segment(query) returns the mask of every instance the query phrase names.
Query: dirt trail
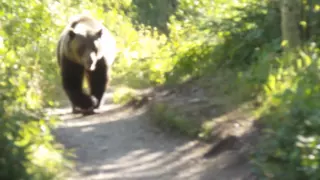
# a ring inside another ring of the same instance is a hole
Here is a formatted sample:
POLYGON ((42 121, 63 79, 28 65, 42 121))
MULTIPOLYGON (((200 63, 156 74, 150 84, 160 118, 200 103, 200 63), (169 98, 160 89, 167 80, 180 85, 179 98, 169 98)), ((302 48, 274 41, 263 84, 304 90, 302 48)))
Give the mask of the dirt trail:
MULTIPOLYGON (((209 145, 171 134, 166 134, 153 125, 146 114, 146 108, 141 108, 137 110, 129 108, 121 108, 118 106, 110 103, 111 94, 106 94, 105 105, 101 107, 100 114, 84 117, 67 115, 61 116, 63 122, 56 132, 58 140, 68 148, 75 149, 76 155, 76 167, 73 174, 69 179, 90 180, 197 180, 249 180, 250 168, 248 161, 235 150, 225 151, 210 159, 206 159, 201 156, 207 152, 210 147, 209 145)), ((57 109, 51 112, 54 114, 62 114, 70 112, 70 107, 63 109, 57 109)))

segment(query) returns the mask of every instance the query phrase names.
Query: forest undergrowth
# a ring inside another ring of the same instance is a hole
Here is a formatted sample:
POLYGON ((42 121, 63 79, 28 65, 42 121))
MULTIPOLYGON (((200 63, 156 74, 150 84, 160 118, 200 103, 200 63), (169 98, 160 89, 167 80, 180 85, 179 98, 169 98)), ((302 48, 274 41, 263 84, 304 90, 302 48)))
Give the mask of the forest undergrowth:
MULTIPOLYGON (((294 53, 283 53, 286 44, 282 42, 280 0, 245 0, 233 1, 219 0, 215 1, 207 0, 198 1, 188 0, 157 0, 151 1, 141 0, 79 1, 61 1, 45 0, 13 1, 5 0, 0 3, 0 77, 0 133, 1 150, 0 173, 1 179, 50 179, 57 178, 61 171, 72 165, 64 157, 66 152, 57 145, 51 131, 57 124, 58 119, 47 115, 44 109, 59 106, 58 97, 62 92, 60 86, 61 82, 55 55, 58 36, 69 18, 73 15, 86 12, 103 21, 106 26, 116 37, 119 50, 119 54, 113 68, 111 85, 115 90, 114 103, 124 103, 135 97, 135 90, 156 86, 175 87, 191 79, 198 79, 192 87, 186 85, 183 89, 192 88, 203 89, 211 107, 214 102, 221 102, 223 108, 232 105, 236 107, 248 103, 252 105, 249 114, 264 125, 257 149, 252 156, 256 172, 262 179, 319 179, 319 132, 317 131, 320 117, 318 95, 320 90, 319 75, 319 41, 317 27, 319 23, 319 1, 303 1, 300 27, 302 48, 294 53)), ((206 124, 216 119, 207 117, 199 118, 198 129, 190 129, 189 121, 181 123, 181 115, 169 114, 167 119, 174 121, 165 122, 165 126, 175 127, 196 137, 205 137, 210 136, 212 128, 206 128, 206 124)), ((159 105, 156 117, 168 115, 161 113, 165 106, 159 105)), ((218 109, 220 113, 226 109, 218 109)))

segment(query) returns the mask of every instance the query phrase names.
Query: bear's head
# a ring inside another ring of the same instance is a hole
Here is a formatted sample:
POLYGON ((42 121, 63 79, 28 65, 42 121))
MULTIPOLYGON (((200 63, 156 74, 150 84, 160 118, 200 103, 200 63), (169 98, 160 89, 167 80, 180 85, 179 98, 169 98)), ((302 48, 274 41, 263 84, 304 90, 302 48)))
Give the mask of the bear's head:
POLYGON ((85 67, 85 69, 92 71, 96 69, 96 65, 99 60, 103 58, 101 47, 101 38, 103 33, 103 29, 96 29, 94 30, 92 29, 76 27, 77 28, 69 29, 68 33, 69 39, 69 50, 72 55, 73 58, 79 63, 85 67))

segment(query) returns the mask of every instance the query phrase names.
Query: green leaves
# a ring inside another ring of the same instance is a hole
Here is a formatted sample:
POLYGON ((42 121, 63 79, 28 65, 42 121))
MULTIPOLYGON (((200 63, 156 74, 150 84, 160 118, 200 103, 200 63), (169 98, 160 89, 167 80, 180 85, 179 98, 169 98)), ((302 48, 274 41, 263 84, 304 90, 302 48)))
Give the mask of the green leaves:
POLYGON ((256 154, 256 164, 263 176, 268 172, 272 172, 274 179, 284 178, 284 174, 288 175, 284 179, 319 179, 319 161, 320 157, 319 148, 320 138, 318 130, 320 127, 320 105, 319 101, 320 85, 320 77, 318 76, 319 68, 319 59, 313 54, 319 50, 307 51, 311 48, 306 46, 305 50, 299 52, 299 54, 291 54, 281 57, 278 62, 278 66, 270 74, 266 86, 271 87, 265 90, 267 100, 263 103, 269 105, 269 107, 262 117, 270 131, 265 133, 265 138, 259 149, 261 151, 256 154), (282 161, 274 161, 271 159, 279 159, 282 161), (274 165, 278 169, 272 169, 274 165), (267 158, 263 161, 261 158, 267 158))
POLYGON ((0 31, 1 41, 0 46, 0 105, 0 155, 0 169, 4 171, 0 173, 0 179, 51 179, 63 170, 62 166, 64 161, 60 159, 47 159, 35 154, 39 148, 45 146, 49 153, 56 153, 57 149, 53 148, 55 143, 52 135, 48 130, 52 123, 40 119, 45 116, 41 111, 45 102, 44 97, 56 84, 52 84, 57 77, 54 73, 56 63, 54 55, 56 43, 54 39, 58 34, 57 27, 53 23, 53 18, 47 8, 51 2, 42 2, 32 0, 30 1, 2 1, 0 4, 0 15, 1 13, 0 23, 2 28, 0 31), (41 159, 42 164, 35 160, 41 159), (42 86, 47 83, 52 86, 42 86))

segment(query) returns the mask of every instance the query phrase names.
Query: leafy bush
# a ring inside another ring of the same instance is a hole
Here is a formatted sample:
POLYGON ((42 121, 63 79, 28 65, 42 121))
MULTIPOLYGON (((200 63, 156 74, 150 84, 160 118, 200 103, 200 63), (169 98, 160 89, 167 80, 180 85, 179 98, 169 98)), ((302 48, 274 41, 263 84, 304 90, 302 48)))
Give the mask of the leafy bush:
POLYGON ((180 82, 192 77, 211 73, 221 67, 240 68, 247 68, 259 59, 259 55, 267 51, 272 52, 280 51, 280 42, 281 38, 280 31, 280 14, 274 3, 270 3, 257 1, 244 1, 240 3, 230 2, 226 5, 224 1, 219 1, 214 3, 215 9, 207 8, 212 6, 212 1, 192 1, 184 0, 178 2, 178 7, 173 15, 169 19, 168 27, 170 32, 168 36, 168 41, 164 41, 162 44, 148 61, 139 62, 140 67, 148 63, 153 64, 145 68, 139 68, 137 71, 145 70, 140 74, 151 74, 148 76, 144 76, 143 78, 149 77, 149 80, 158 78, 155 84, 180 82), (149 68, 152 72, 144 73, 149 68), (151 67, 159 67, 156 71, 151 67), (221 11, 226 10, 227 14, 221 11))
POLYGON ((318 126, 319 110, 320 105, 317 99, 320 89, 319 85, 320 81, 318 74, 319 70, 319 50, 311 46, 308 50, 300 51, 299 55, 293 55, 284 57, 278 60, 278 68, 269 75, 267 83, 265 85, 265 93, 267 100, 264 104, 262 118, 267 126, 267 130, 264 137, 263 143, 256 154, 256 163, 264 177, 275 179, 316 179, 320 178, 319 173, 319 168, 318 164, 320 155, 318 149, 319 139, 318 126))
POLYGON ((60 175, 64 175, 66 165, 68 164, 64 157, 64 153, 61 149, 56 147, 56 144, 50 130, 55 124, 56 119, 46 116, 42 110, 44 106, 54 104, 52 100, 47 99, 49 91, 56 86, 51 82, 56 82, 55 69, 51 67, 56 63, 52 57, 55 49, 54 30, 50 13, 46 5, 33 1, 22 1, 18 2, 8 1, 4 1, 0 3, 2 8, 0 12, 2 16, 0 22, 1 26, 0 35, 1 42, 0 47, 0 54, 1 58, 0 67, 0 73, 1 77, 0 82, 0 121, 1 125, 0 130, 0 159, 0 175, 1 179, 48 179, 61 178, 60 175), (47 89, 42 88, 45 85, 47 89))
POLYGON ((135 91, 129 88, 124 87, 120 87, 118 88, 114 91, 113 98, 113 102, 119 104, 125 104, 129 102, 131 100, 135 98, 135 96, 137 96, 135 91))
MULTIPOLYGON (((166 82, 178 82, 194 76, 200 76, 213 71, 222 66, 226 67, 243 69, 239 76, 239 80, 242 84, 242 88, 255 95, 262 106, 258 110, 268 128, 258 152, 255 157, 257 166, 262 175, 267 179, 320 179, 318 166, 319 156, 318 149, 319 139, 317 131, 318 125, 318 114, 319 105, 317 97, 319 93, 319 78, 316 72, 319 72, 318 49, 314 45, 300 52, 299 56, 295 55, 286 57, 280 57, 281 48, 280 15, 277 1, 250 1, 252 2, 242 1, 243 6, 229 4, 224 6, 229 9, 228 13, 221 13, 219 17, 214 11, 206 10, 201 4, 198 9, 193 4, 199 5, 194 1, 180 1, 176 14, 171 17, 169 26, 170 32, 169 38, 171 50, 176 52, 170 55, 170 66, 166 73, 166 82), (245 85, 251 88, 246 90, 245 85)), ((317 16, 315 15, 308 18, 313 22, 310 26, 312 32, 316 32, 317 16)), ((311 39, 318 42, 315 33, 311 33, 307 40, 311 39)), ((315 5, 314 10, 319 6, 315 5)), ((215 8, 220 10, 224 8, 215 8)), ((214 5, 218 6, 219 2, 214 5)))

